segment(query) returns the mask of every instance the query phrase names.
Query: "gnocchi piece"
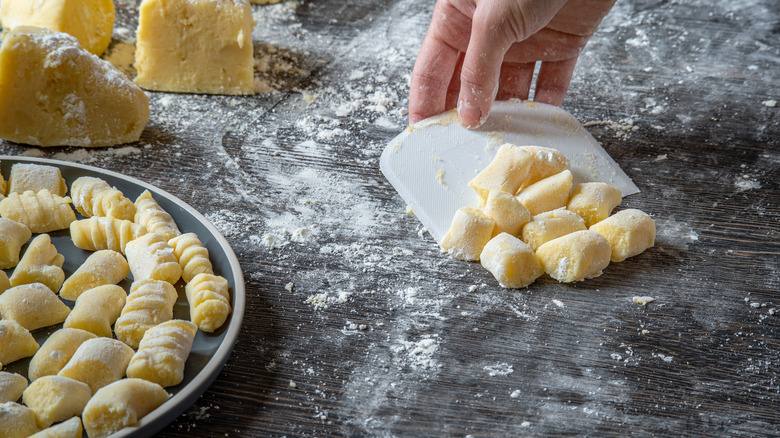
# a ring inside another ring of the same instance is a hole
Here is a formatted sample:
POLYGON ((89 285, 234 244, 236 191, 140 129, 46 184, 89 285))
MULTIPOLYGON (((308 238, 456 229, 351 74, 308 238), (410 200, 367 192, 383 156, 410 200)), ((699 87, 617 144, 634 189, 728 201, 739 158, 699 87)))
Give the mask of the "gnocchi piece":
POLYGON ((619 212, 590 227, 590 230, 605 236, 611 247, 611 261, 620 262, 628 258, 639 254, 649 248, 654 246, 656 231, 655 223, 649 215, 637 209, 628 209, 619 212))
POLYGON ((15 267, 18 263, 20 258, 21 247, 28 241, 32 234, 29 228, 25 225, 0 216, 0 269, 7 269, 15 267))
POLYGON ((469 186, 471 186, 484 201, 487 197, 490 190, 500 190, 514 195, 526 180, 531 163, 531 157, 527 152, 512 144, 507 143, 500 146, 496 154, 491 163, 469 182, 469 186))
POLYGON ((114 285, 101 285, 86 291, 77 298, 73 309, 64 323, 64 328, 77 328, 93 333, 100 337, 112 337, 112 326, 120 314, 125 304, 127 294, 122 287, 114 285))
POLYGON ((10 282, 7 276, 4 271, 0 270, 0 294, 4 293, 3 292, 11 287, 10 282))
POLYGON ((28 163, 16 163, 12 167, 8 183, 8 193, 22 193, 29 190, 36 192, 46 188, 50 193, 60 196, 66 196, 68 188, 66 182, 62 176, 59 168, 52 166, 28 163))
POLYGON ((58 424, 53 425, 29 437, 30 438, 81 438, 83 434, 83 430, 80 417, 73 417, 70 419, 58 424))
POLYGON ((86 176, 76 179, 71 186, 71 194, 75 208, 86 217, 100 216, 133 221, 135 213, 135 207, 132 201, 124 196, 124 194, 119 190, 110 186, 107 182, 99 178, 86 176))
POLYGON ((491 190, 488 195, 484 209, 485 214, 495 221, 496 226, 493 232, 494 236, 505 232, 513 236, 518 236, 522 229, 523 225, 531 219, 531 216, 527 209, 511 194, 498 190, 491 190))
POLYGON ((573 211, 583 218, 587 227, 589 227, 609 217, 612 211, 622 200, 622 194, 620 190, 608 184, 601 182, 590 182, 580 184, 575 187, 568 202, 567 209, 573 211))
POLYGON ((526 152, 532 157, 527 179, 521 187, 521 189, 550 176, 557 174, 565 170, 569 169, 569 161, 561 152, 555 149, 537 146, 523 146, 519 147, 526 152))
POLYGON ((34 381, 25 390, 23 394, 23 403, 34 411, 37 418, 38 426, 46 428, 57 422, 63 421, 75 416, 80 415, 92 395, 90 387, 84 383, 70 378, 59 376, 44 376, 34 381))
POLYGON ((85 291, 101 285, 114 285, 126 278, 129 273, 129 266, 122 254, 113 250, 98 250, 91 254, 77 270, 64 282, 60 291, 60 296, 65 299, 70 300, 75 300, 85 291))
POLYGON ((67 377, 88 384, 93 394, 101 388, 122 378, 125 374, 127 366, 134 353, 133 349, 117 339, 98 337, 82 342, 66 365, 59 371, 58 376, 67 377))
POLYGON ((190 308, 190 319, 204 332, 213 332, 224 324, 231 310, 229 289, 227 281, 224 277, 203 273, 197 275, 184 287, 190 308))
POLYGON ((454 216, 450 227, 441 244, 442 249, 452 256, 458 259, 468 261, 475 261, 479 260, 479 256, 486 243, 492 238, 495 225, 495 221, 476 208, 470 207, 464 207, 457 210, 454 216))
POLYGON ((2 200, 7 192, 6 189, 7 189, 6 182, 2 174, 2 172, 0 172, 0 200, 2 200))
POLYGON ((65 320, 70 312, 70 308, 66 305, 46 286, 40 283, 32 283, 13 287, 5 291, 0 297, 0 312, 4 319, 11 319, 16 321, 28 330, 33 330, 61 323, 65 320))
POLYGON ((148 279, 161 280, 174 284, 181 278, 182 268, 177 260, 173 250, 163 238, 162 236, 156 233, 149 233, 129 242, 126 246, 125 251, 130 269, 135 281, 148 279))
POLYGON ((506 233, 501 233, 490 240, 485 246, 480 256, 480 262, 496 279, 503 288, 521 288, 529 285, 545 272, 531 247, 516 237, 506 233))
POLYGON ((572 188, 573 180, 573 176, 570 170, 564 170, 558 174, 548 177, 528 186, 517 194, 518 200, 527 208, 531 215, 535 215, 562 207, 566 206, 572 188))
POLYGON ((133 283, 120 316, 115 322, 114 329, 117 339, 136 349, 146 330, 173 318, 173 307, 177 299, 178 295, 175 289, 170 283, 159 280, 141 280, 133 283))
POLYGON ((193 322, 181 320, 171 320, 160 324, 146 331, 139 345, 138 350, 130 361, 127 370, 127 378, 139 378, 156 383, 164 387, 177 385, 183 381, 185 363, 191 350, 197 327, 193 322))
POLYGON ((32 233, 46 233, 67 228, 76 219, 75 214, 70 206, 71 198, 52 194, 46 188, 37 192, 27 191, 21 194, 11 193, 4 199, 0 201, 0 216, 7 218, 26 225, 32 233))
POLYGON ((64 256, 58 252, 56 247, 51 242, 51 237, 47 234, 40 234, 32 240, 17 266, 9 279, 11 286, 17 286, 25 284, 38 283, 43 284, 53 291, 59 290, 64 280, 65 275, 62 269, 64 261, 64 256))
POLYGON ((92 438, 102 438, 129 426, 136 424, 141 419, 168 399, 169 394, 158 384, 135 378, 127 378, 112 383, 98 390, 87 404, 83 412, 82 420, 88 436, 92 438))
POLYGON ((27 379, 23 376, 19 374, 2 371, 0 371, 0 403, 10 402, 14 402, 18 400, 28 385, 27 379))
POLYGON ((91 251, 95 251, 108 249, 119 252, 124 254, 126 246, 128 242, 146 234, 147 230, 141 225, 133 223, 132 221, 107 217, 91 217, 90 219, 78 220, 70 224, 70 232, 71 238, 75 246, 79 248, 91 251))
POLYGON ((154 199, 149 191, 145 190, 136 200, 134 204, 136 211, 134 218, 134 222, 142 225, 151 233, 158 233, 167 241, 181 234, 172 216, 163 209, 154 199))
POLYGON ((213 268, 209 258, 209 253, 195 233, 187 233, 176 237, 168 241, 169 245, 173 248, 174 253, 182 269, 182 277, 186 283, 190 281, 198 274, 203 273, 213 274, 213 268))
POLYGON ((97 338, 94 334, 83 330, 70 328, 63 328, 51 334, 30 361, 28 369, 28 377, 30 381, 34 381, 44 376, 51 375, 56 375, 68 362, 81 344, 90 339, 97 338))
POLYGON ((571 233, 547 242, 539 247, 536 253, 546 273, 560 282, 568 283, 598 276, 609 265, 611 251, 608 240, 595 231, 583 230, 571 233))
POLYGON ((577 231, 586 230, 585 222, 579 215, 563 208, 559 208, 554 210, 542 213, 532 217, 531 221, 524 225, 521 235, 521 239, 528 244, 535 251, 543 244, 558 237, 577 231))
POLYGON ((41 430, 37 424, 35 413, 32 409, 15 402, 5 402, 0 405, 0 430, 5 438, 25 438, 41 430))
POLYGON ((9 319, 2 319, 0 322, 0 343, 3 347, 0 351, 0 363, 8 364, 20 359, 34 355, 39 348, 39 346, 30 332, 16 321, 9 319))

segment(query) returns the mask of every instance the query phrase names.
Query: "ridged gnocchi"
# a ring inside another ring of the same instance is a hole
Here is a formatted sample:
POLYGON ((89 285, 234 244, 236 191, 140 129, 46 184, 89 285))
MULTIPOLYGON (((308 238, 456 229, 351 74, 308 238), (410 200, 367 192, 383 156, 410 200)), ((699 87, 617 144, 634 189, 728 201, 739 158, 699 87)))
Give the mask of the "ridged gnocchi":
POLYGON ((209 259, 209 253, 195 233, 187 233, 176 237, 168 241, 169 245, 173 248, 174 253, 182 269, 181 276, 185 282, 190 282, 196 275, 201 273, 214 274, 212 265, 209 259))
POLYGON ((18 263, 20 259, 21 247, 28 241, 32 234, 29 228, 25 225, 6 218, 0 217, 0 269, 7 269, 15 267, 18 263))
POLYGON ((13 319, 28 330, 33 330, 61 323, 65 320, 70 312, 70 308, 66 305, 46 286, 40 283, 31 283, 10 288, 0 295, 0 312, 4 319, 13 319))
POLYGON ((34 381, 23 392, 23 403, 34 411, 37 418, 38 427, 47 428, 53 423, 63 421, 75 416, 80 416, 84 408, 92 395, 90 387, 84 383, 70 378, 59 376, 45 376, 34 381))
POLYGON ((164 387, 176 385, 182 382, 184 374, 184 369, 187 358, 191 350, 197 327, 193 322, 182 320, 171 320, 162 323, 146 331, 139 345, 138 350, 130 361, 127 370, 127 377, 134 378, 139 378, 156 383, 164 387))
POLYGON ((11 286, 17 286, 25 284, 38 283, 43 284, 53 291, 58 291, 63 282, 65 276, 62 266, 64 262, 64 257, 51 242, 50 236, 46 234, 40 234, 31 241, 17 266, 9 279, 11 286))
POLYGON ((71 184, 71 194, 74 205, 78 211, 86 217, 99 216, 112 217, 118 219, 133 221, 135 213, 135 207, 132 201, 124 196, 122 192, 117 189, 112 187, 105 181, 100 178, 85 176, 77 179, 71 184))
POLYGON ((60 296, 65 299, 70 300, 75 300, 85 291, 101 285, 115 285, 124 279, 129 273, 129 266, 125 258, 119 252, 107 249, 97 251, 91 254, 84 262, 63 284, 60 290, 60 296))
POLYGON ((231 311, 230 296, 227 281, 224 277, 203 273, 197 275, 184 287, 190 308, 190 318, 203 332, 213 332, 224 324, 231 311))
POLYGON ((74 307, 63 324, 64 328, 75 328, 85 330, 101 337, 112 337, 112 326, 120 314, 125 304, 127 294, 122 287, 114 285, 101 285, 83 292, 76 300, 74 307))
POLYGON ((147 233, 146 228, 129 220, 119 219, 108 217, 91 217, 90 219, 78 220, 70 224, 70 232, 71 238, 75 246, 81 249, 92 251, 104 250, 107 249, 119 252, 124 254, 127 243, 147 233))
POLYGON ((181 278, 182 269, 173 250, 163 238, 162 236, 156 233, 149 233, 131 241, 126 245, 125 252, 130 269, 135 281, 150 279, 155 280, 162 280, 174 284, 181 278))
POLYGON ((178 295, 174 287, 169 282, 158 280, 141 280, 133 283, 120 316, 115 322, 114 329, 117 339, 136 349, 146 330, 173 318, 173 308, 178 295))
POLYGON ((125 374, 127 366, 134 353, 133 349, 117 339, 98 337, 86 341, 81 344, 66 365, 59 371, 58 376, 68 377, 87 384, 91 389, 93 394, 101 388, 122 378, 125 374))
POLYGON ((134 222, 143 225, 151 233, 156 233, 161 235, 167 241, 181 234, 180 230, 171 215, 162 208, 152 196, 148 190, 145 190, 136 200, 134 204, 136 211, 134 218, 134 222))
POLYGON ((17 163, 12 166, 8 183, 8 193, 22 193, 28 190, 35 192, 46 189, 51 193, 60 196, 66 196, 68 188, 59 168, 52 166, 29 163, 17 163))
POLYGON ((96 338, 95 334, 80 329, 68 328, 62 328, 52 333, 34 355, 30 362, 28 369, 28 377, 31 382, 36 380, 41 377, 49 375, 56 375, 68 362, 81 344, 90 339, 96 338))
POLYGON ((102 438, 129 426, 136 424, 143 417, 166 401, 169 395, 160 385, 140 379, 129 378, 118 381, 104 387, 95 393, 86 406, 83 412, 82 420, 87 433, 90 438, 102 438))
POLYGON ((11 193, 4 199, 0 200, 0 216, 7 218, 26 225, 32 233, 46 233, 67 228, 76 219, 75 214, 70 205, 71 199, 53 194, 46 189, 37 192, 29 191, 21 193, 11 193))
POLYGON ((8 364, 20 359, 34 355, 38 351, 39 347, 35 339, 29 331, 17 322, 13 320, 4 318, 0 320, 0 345, 4 345, 0 352, 0 363, 4 364, 8 364))

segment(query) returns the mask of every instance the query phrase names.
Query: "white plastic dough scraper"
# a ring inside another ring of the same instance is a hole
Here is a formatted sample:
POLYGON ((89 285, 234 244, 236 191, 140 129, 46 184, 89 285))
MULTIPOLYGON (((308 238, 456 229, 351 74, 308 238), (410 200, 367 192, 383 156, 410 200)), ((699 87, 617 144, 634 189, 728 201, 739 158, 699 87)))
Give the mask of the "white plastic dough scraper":
POLYGON ((479 197, 467 183, 490 163, 500 145, 507 142, 517 145, 534 145, 558 149, 569 159, 575 186, 582 182, 601 181, 616 187, 626 196, 639 192, 638 188, 618 165, 572 115, 559 107, 528 101, 511 100, 495 103, 485 124, 474 131, 461 126, 454 110, 424 120, 407 129, 391 141, 381 155, 379 168, 437 242, 441 243, 457 209, 467 206, 479 206, 479 197))

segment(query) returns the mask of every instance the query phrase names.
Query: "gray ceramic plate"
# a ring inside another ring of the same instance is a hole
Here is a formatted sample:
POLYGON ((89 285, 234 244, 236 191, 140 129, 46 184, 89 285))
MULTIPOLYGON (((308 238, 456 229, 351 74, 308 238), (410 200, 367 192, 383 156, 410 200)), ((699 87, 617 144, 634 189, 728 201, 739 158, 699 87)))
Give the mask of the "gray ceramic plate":
MULTIPOLYGON (((114 172, 79 164, 47 159, 23 157, 0 157, 0 171, 7 181, 10 175, 11 166, 16 163, 30 163, 54 166, 59 168, 69 187, 74 180, 82 176, 100 177, 123 192, 125 196, 133 200, 145 190, 149 190, 157 202, 172 216, 183 233, 195 232, 208 250, 216 274, 228 279, 231 295, 232 313, 223 327, 211 334, 198 331, 186 364, 183 383, 165 389, 173 395, 166 402, 142 419, 136 426, 123 429, 111 437, 149 437, 174 420, 191 405, 211 384, 220 372, 230 355, 239 334, 245 307, 245 285, 238 260, 227 242, 214 226, 193 208, 167 192, 133 178, 114 172)), ((70 239, 68 229, 49 233, 55 246, 65 258, 63 269, 67 277, 77 269, 90 253, 75 247, 70 239)), ((189 319, 189 308, 184 291, 184 285, 181 279, 176 286, 179 293, 179 298, 174 310, 174 318, 189 319)), ((30 357, 8 365, 5 370, 26 376, 30 357)), ((32 333, 41 345, 51 333, 61 328, 62 324, 40 329, 32 333)), ((129 275, 120 285, 128 290, 132 280, 129 275)), ((74 302, 65 301, 71 308, 74 302)), ((13 270, 5 270, 9 276, 13 270)), ((77 213, 77 219, 83 218, 77 213)))

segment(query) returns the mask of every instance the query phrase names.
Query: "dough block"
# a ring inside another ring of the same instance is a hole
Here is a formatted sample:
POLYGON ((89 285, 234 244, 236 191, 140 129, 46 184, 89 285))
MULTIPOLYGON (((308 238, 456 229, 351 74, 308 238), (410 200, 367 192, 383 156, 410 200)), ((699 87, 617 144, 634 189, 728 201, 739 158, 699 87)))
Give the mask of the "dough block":
POLYGON ((612 211, 622 200, 622 195, 620 190, 608 184, 600 182, 592 182, 588 183, 581 183, 575 187, 568 202, 567 208, 576 213, 583 218, 587 227, 606 219, 610 215, 612 211))
POLYGON ((486 199, 490 190, 500 190, 514 195, 517 191, 527 179, 531 161, 531 156, 527 152, 516 146, 505 142, 498 150, 491 163, 469 182, 469 186, 473 188, 482 199, 486 199))
POLYGON ((182 268, 172 249, 160 234, 154 233, 149 233, 129 242, 126 246, 125 251, 130 269, 135 281, 150 279, 166 281, 174 285, 181 278, 182 268))
POLYGON ((30 242, 26 251, 9 279, 11 286, 17 286, 25 284, 39 283, 43 284, 53 291, 59 290, 64 280, 64 272, 61 268, 64 262, 64 256, 58 253, 57 249, 51 242, 50 236, 46 234, 40 234, 30 242))
POLYGON ((71 238, 75 246, 79 248, 91 251, 108 250, 124 253, 128 242, 146 234, 147 230, 142 226, 131 221, 109 217, 100 217, 96 216, 88 219, 73 221, 70 226, 70 232, 71 238))
POLYGON ((8 193, 22 193, 28 190, 35 192, 46 189, 51 193, 60 196, 66 196, 68 188, 66 182, 62 176, 59 168, 52 166, 27 163, 17 163, 12 166, 9 180, 8 193))
POLYGON ((542 264, 546 273, 556 280, 566 283, 599 276, 609 263, 611 251, 608 241, 601 235, 593 231, 584 230, 574 232, 552 240, 540 246, 535 253, 542 264))
POLYGON ((145 332, 149 329, 173 318, 173 307, 177 299, 178 295, 174 287, 169 282, 158 280, 141 280, 133 283, 120 316, 115 322, 114 329, 117 338, 133 348, 137 348, 145 332))
POLYGON ((74 307, 64 324, 64 328, 77 328, 93 333, 100 337, 112 337, 112 326, 120 314, 125 304, 127 295, 123 288, 115 285, 101 285, 83 292, 76 300, 74 307))
POLYGON ((483 212, 492 219, 493 219, 496 225, 493 232, 494 236, 504 232, 514 236, 519 236, 524 224, 530 220, 531 216, 527 209, 511 194, 498 190, 491 190, 488 195, 483 212))
POLYGON ((168 241, 169 245, 173 248, 176 257, 182 269, 182 277, 185 282, 189 282, 197 275, 201 273, 213 274, 213 268, 209 258, 208 250, 204 246, 195 233, 187 233, 176 237, 168 241))
POLYGON ((0 404, 0 431, 2 431, 4 438, 25 438, 41 430, 37 424, 35 413, 32 409, 15 402, 8 402, 0 404))
POLYGON ((167 241, 181 234, 172 216, 163 209, 154 199, 149 191, 145 190, 136 200, 134 204, 136 211, 134 218, 134 222, 142 225, 151 233, 158 233, 167 241))
POLYGON ((168 394, 160 385, 140 379, 128 378, 117 381, 98 390, 87 404, 83 412, 82 420, 87 433, 90 438, 101 438, 107 436, 124 428, 135 424, 146 415, 167 400, 168 394))
POLYGON ((148 99, 144 92, 112 65, 83 49, 72 36, 35 27, 19 26, 5 33, 0 51, 0 139, 38 146, 65 146, 102 147, 137 141, 149 118, 148 99))
POLYGON ((0 297, 0 312, 4 319, 11 319, 17 322, 28 330, 33 330, 61 323, 65 320, 70 312, 70 308, 66 305, 46 286, 40 283, 32 283, 13 287, 5 291, 0 297))
MULTIPOLYGON (((27 191, 21 194, 11 193, 5 198, 0 201, 0 216, 7 218, 26 225, 32 233, 45 233, 65 229, 76 219, 75 214, 70 206, 71 198, 52 194, 46 188, 37 192, 27 191)), ((0 94, 2 89, 0 84, 0 94)))
POLYGON ((125 374, 127 366, 134 353, 133 349, 122 342, 111 338, 97 337, 86 341, 81 344, 66 365, 59 371, 58 376, 68 377, 88 384, 93 394, 101 388, 122 378, 125 374))
POLYGON ((655 224, 652 218, 641 210, 633 209, 628 209, 619 212, 600 222, 590 227, 590 230, 605 236, 611 247, 611 261, 618 262, 639 254, 654 245, 656 230, 655 224))
POLYGON ((82 438, 83 430, 80 417, 75 417, 58 424, 56 424, 39 432, 30 436, 29 438, 82 438))
POLYGON ((441 244, 442 249, 452 256, 458 259, 468 261, 478 261, 483 248, 492 237, 495 226, 495 222, 481 211, 472 207, 464 207, 457 210, 453 218, 451 225, 441 244))
POLYGON ((129 363, 127 370, 127 378, 139 378, 156 383, 164 387, 176 385, 182 382, 184 375, 184 369, 187 358, 191 350, 194 338, 198 328, 193 322, 181 320, 171 320, 160 324, 146 331, 139 345, 138 350, 129 363))
POLYGON ((63 421, 75 416, 80 416, 85 406, 93 394, 90 387, 84 383, 70 378, 58 376, 45 376, 33 381, 23 394, 23 402, 35 412, 37 419, 38 427, 47 428, 53 423, 63 421))
POLYGON ((99 178, 85 176, 77 179, 72 183, 71 190, 74 205, 78 211, 86 217, 99 216, 104 216, 119 219, 133 221, 136 212, 134 203, 129 199, 119 190, 110 186, 107 182, 99 178))
POLYGON ((21 248, 33 234, 26 225, 25 225, 4 217, 0 217, 0 269, 7 269, 15 267, 18 263, 20 259, 21 248))
POLYGON ((0 270, 0 294, 4 293, 3 292, 11 287, 10 282, 7 276, 4 271, 0 270))
POLYGON ((30 381, 34 381, 41 377, 49 375, 56 375, 68 362, 81 344, 90 339, 97 338, 94 334, 83 330, 70 328, 63 328, 50 335, 31 360, 28 369, 28 376, 30 381))
POLYGON ((241 0, 143 0, 139 7, 139 25, 137 31, 137 47, 134 61, 138 72, 135 82, 143 89, 172 92, 241 95, 254 95, 254 66, 252 37, 253 21, 251 8, 248 2, 241 0))
POLYGON ((107 249, 97 251, 91 254, 77 270, 64 282, 60 291, 60 296, 65 299, 70 300, 75 300, 85 291, 101 285, 114 285, 126 278, 129 273, 129 266, 123 255, 116 251, 107 249))
POLYGON ((572 188, 573 180, 573 174, 568 170, 564 170, 558 174, 548 177, 526 187, 521 191, 517 195, 518 200, 525 206, 532 215, 537 215, 544 212, 549 211, 566 206, 572 188))
POLYGON ((18 400, 28 385, 27 379, 23 376, 19 374, 2 371, 0 371, 0 403, 10 402, 14 402, 18 400))
POLYGON ((538 249, 542 244, 554 239, 576 231, 586 230, 587 228, 583 219, 575 213, 563 208, 559 208, 554 210, 542 213, 532 217, 531 221, 526 224, 523 228, 521 236, 522 240, 531 246, 534 251, 538 249))
POLYGON ((528 173, 527 181, 522 185, 520 189, 548 177, 559 173, 565 170, 569 169, 569 161, 560 151, 550 148, 538 146, 521 146, 520 148, 526 152, 531 156, 531 162, 528 173))
POLYGON ((480 262, 496 279, 503 288, 521 288, 529 285, 545 272, 530 246, 516 237, 506 233, 501 233, 490 240, 485 246, 480 256, 480 262))
POLYGON ((195 276, 191 281, 186 284, 185 289, 188 302, 190 306, 190 315, 191 321, 197 325, 199 329, 205 332, 213 332, 224 324, 231 310, 230 297, 227 280, 223 277, 210 274, 203 273, 195 276))
POLYGON ((16 321, 4 317, 0 321, 0 343, 3 347, 0 351, 0 363, 4 364, 8 364, 20 359, 34 355, 39 348, 39 346, 30 332, 16 321))

